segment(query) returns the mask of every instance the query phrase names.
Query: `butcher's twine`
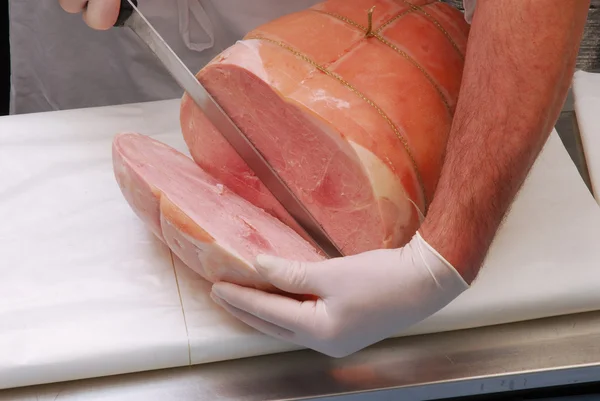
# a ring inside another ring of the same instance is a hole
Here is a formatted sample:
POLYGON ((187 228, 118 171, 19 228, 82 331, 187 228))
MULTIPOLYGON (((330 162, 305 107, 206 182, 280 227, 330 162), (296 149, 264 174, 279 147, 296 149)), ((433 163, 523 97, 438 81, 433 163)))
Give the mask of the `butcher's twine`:
MULTIPOLYGON (((246 38, 246 39, 261 40, 275 44, 289 51, 298 57, 311 64, 320 71, 329 76, 336 79, 344 86, 356 94, 376 110, 385 120, 395 133, 402 143, 410 159, 418 181, 421 192, 422 192, 426 210, 428 206, 428 202, 424 187, 423 181, 412 152, 406 140, 400 131, 383 110, 373 101, 340 76, 317 63, 307 56, 290 46, 280 41, 268 38, 258 35, 253 35, 246 38)), ((389 166, 394 170, 394 166, 389 166)))
MULTIPOLYGON (((365 34, 364 38, 374 38, 392 49, 416 67, 425 77, 429 81, 440 97, 449 114, 453 116, 453 110, 439 85, 424 68, 413 58, 388 40, 382 35, 382 31, 388 26, 402 17, 413 12, 418 12, 433 23, 448 39, 461 58, 464 60, 464 56, 451 36, 433 16, 425 11, 424 7, 440 2, 435 0, 420 6, 414 5, 406 0, 402 0, 409 8, 397 14, 373 31, 372 19, 375 6, 370 9, 367 16, 368 26, 366 27, 344 16, 338 14, 316 9, 310 9, 311 11, 325 14, 342 21, 360 30, 365 34)), ((381 107, 338 74, 321 65, 308 56, 286 43, 257 34, 247 36, 245 40, 262 40, 276 45, 288 51, 316 68, 321 72, 337 80, 345 87, 357 95, 377 111, 394 132, 403 145, 411 161, 424 201, 424 211, 417 208, 421 217, 426 213, 429 203, 423 180, 412 151, 405 137, 381 107)), ((414 200, 409 200, 415 205, 414 200)), ((394 170, 394 166, 389 166, 394 170)))
POLYGON ((366 38, 374 36, 373 35, 372 27, 373 23, 372 18, 375 7, 374 5, 368 12, 368 24, 365 35, 366 38))

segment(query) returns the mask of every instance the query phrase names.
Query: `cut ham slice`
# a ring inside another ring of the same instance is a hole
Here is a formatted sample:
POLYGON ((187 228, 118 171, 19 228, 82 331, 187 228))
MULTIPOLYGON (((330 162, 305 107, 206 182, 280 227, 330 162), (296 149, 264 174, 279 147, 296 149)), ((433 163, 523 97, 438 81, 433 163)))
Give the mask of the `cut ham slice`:
POLYGON ((254 270, 252 263, 259 252, 306 261, 317 261, 325 258, 290 228, 274 217, 233 193, 214 178, 202 170, 187 156, 149 137, 134 133, 118 134, 113 143, 113 160, 115 177, 124 196, 138 216, 152 231, 163 242, 189 267, 211 282, 223 280, 263 289, 271 289, 254 270))
MULTIPOLYGON (((469 26, 459 11, 444 3, 428 0, 330 0, 306 10, 280 18, 257 28, 218 56, 196 76, 307 207, 346 256, 374 249, 402 246, 414 235, 434 194, 441 169, 447 137, 459 92, 469 26)), ((297 227, 289 215, 187 95, 183 96, 180 116, 183 135, 196 165, 182 155, 132 134, 117 137, 115 144, 115 163, 126 198, 143 220, 190 266, 211 281, 229 274, 260 286, 249 265, 258 252, 266 252, 304 261, 323 257, 289 228, 297 227), (199 261, 191 246, 182 250, 178 242, 192 239, 211 244, 215 257, 199 261), (217 197, 211 192, 218 180, 227 194, 217 197), (172 223, 177 216, 185 216, 184 225, 172 223), (221 262, 235 257, 236 263, 221 262), (256 241, 243 236, 252 233, 256 241)))

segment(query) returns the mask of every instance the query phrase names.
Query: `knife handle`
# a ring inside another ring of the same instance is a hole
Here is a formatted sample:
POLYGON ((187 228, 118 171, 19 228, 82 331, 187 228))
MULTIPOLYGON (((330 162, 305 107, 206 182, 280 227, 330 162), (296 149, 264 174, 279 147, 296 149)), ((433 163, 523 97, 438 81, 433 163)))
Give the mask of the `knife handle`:
MULTIPOLYGON (((123 26, 125 22, 131 15, 133 11, 134 10, 129 1, 130 0, 121 0, 119 14, 117 20, 114 25, 115 27, 119 27, 123 26)), ((138 4, 137 0, 131 0, 137 8, 138 4)))

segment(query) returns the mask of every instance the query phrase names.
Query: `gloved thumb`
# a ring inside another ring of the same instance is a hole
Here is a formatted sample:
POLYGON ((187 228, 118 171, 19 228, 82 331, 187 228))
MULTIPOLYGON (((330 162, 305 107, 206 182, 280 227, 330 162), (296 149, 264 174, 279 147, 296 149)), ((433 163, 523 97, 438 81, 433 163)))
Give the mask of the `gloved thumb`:
POLYGON ((276 287, 288 293, 304 295, 317 295, 316 280, 314 276, 312 265, 307 263, 284 259, 268 255, 258 255, 256 259, 255 267, 258 273, 266 280, 276 287))

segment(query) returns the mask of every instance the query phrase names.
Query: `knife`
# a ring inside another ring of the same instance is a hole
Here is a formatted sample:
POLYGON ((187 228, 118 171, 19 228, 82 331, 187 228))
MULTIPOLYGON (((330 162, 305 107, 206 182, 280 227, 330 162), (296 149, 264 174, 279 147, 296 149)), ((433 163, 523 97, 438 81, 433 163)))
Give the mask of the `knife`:
POLYGON ((139 10, 137 0, 121 0, 120 12, 115 27, 128 27, 144 42, 172 76, 194 101, 212 123, 231 145, 257 176, 294 219, 300 230, 304 232, 304 238, 311 242, 330 258, 343 256, 341 252, 314 217, 304 206, 251 142, 239 129, 170 47, 148 21, 139 10))

